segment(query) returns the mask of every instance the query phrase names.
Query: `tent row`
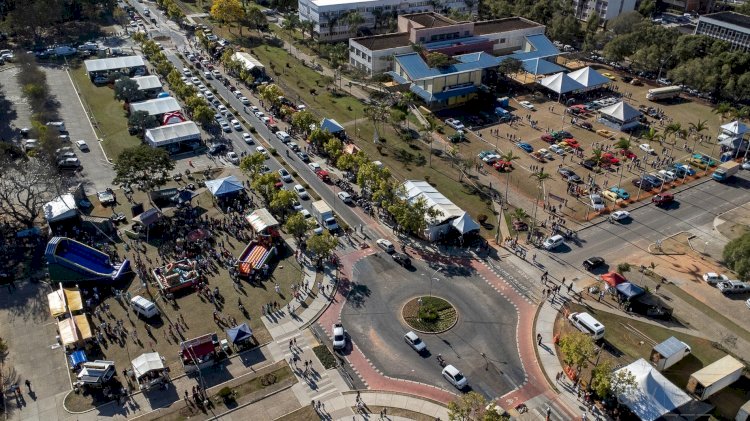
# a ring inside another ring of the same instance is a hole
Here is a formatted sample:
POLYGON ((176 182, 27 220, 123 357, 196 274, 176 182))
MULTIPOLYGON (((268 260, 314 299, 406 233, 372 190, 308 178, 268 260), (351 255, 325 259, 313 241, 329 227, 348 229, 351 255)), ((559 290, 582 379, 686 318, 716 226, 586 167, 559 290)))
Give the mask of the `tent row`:
POLYGON ((610 83, 610 80, 590 67, 586 67, 569 73, 565 73, 561 72, 541 79, 538 83, 550 90, 558 94, 563 94, 573 92, 580 92, 595 89, 610 83))

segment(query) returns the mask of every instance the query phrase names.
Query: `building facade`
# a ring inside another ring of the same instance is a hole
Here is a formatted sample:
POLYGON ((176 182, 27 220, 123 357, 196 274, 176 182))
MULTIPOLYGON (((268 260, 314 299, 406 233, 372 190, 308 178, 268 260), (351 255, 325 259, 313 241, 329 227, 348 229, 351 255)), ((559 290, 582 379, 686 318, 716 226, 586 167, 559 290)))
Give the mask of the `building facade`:
POLYGON ((466 14, 476 14, 479 2, 470 0, 326 0, 298 0, 298 12, 300 20, 314 22, 313 32, 315 37, 322 41, 341 41, 356 35, 359 29, 377 33, 386 30, 384 23, 389 19, 404 14, 435 11, 440 12, 454 11, 466 14), (356 12, 363 18, 363 22, 356 28, 350 27, 347 17, 356 12))
POLYGON ((349 39, 349 65, 370 75, 382 73, 393 69, 393 56, 414 52, 414 45, 430 52, 439 52, 451 56, 480 52, 496 55, 508 54, 522 48, 527 36, 543 34, 546 26, 518 17, 476 22, 457 22, 436 13, 419 13, 398 16, 398 32, 394 33, 349 39))
POLYGON ((695 35, 704 35, 729 42, 734 50, 740 50, 746 52, 750 52, 750 16, 740 14, 733 12, 721 12, 717 13, 704 15, 699 18, 695 31, 695 35))
POLYGON ((573 0, 573 7, 575 15, 579 20, 588 20, 593 14, 597 14, 602 20, 609 20, 614 18, 623 13, 634 11, 636 7, 636 0, 573 0))

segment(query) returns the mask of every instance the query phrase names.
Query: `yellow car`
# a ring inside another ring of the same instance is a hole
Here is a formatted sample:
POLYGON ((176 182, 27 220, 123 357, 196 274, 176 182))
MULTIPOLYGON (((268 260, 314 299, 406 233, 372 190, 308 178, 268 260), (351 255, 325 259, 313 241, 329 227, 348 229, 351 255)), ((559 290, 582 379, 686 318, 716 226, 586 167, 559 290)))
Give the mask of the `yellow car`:
POLYGON ((613 202, 617 202, 619 200, 618 197, 617 193, 607 190, 605 190, 600 193, 604 198, 613 202))
POLYGON ((573 149, 565 142, 560 142, 556 145, 565 151, 567 153, 572 153, 573 151, 573 149))
POLYGON ((616 78, 613 74, 606 72, 604 73, 602 73, 602 75, 610 79, 610 80, 615 81, 616 79, 616 78))
POLYGON ((597 134, 608 139, 611 139, 615 137, 615 134, 612 132, 608 130, 601 129, 596 131, 597 134))

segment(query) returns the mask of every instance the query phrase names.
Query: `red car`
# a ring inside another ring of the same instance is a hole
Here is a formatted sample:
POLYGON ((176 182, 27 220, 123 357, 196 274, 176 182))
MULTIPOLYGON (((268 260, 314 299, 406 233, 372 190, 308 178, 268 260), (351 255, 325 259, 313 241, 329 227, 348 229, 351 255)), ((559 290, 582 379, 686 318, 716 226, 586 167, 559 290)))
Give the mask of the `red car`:
POLYGON ((581 147, 577 140, 573 138, 570 138, 562 140, 566 143, 572 148, 576 149, 580 149, 581 147))
POLYGON ((544 134, 542 135, 541 136, 541 140, 551 144, 551 143, 555 142, 555 138, 552 136, 548 134, 544 134))
POLYGON ((633 152, 627 149, 621 149, 619 152, 619 154, 624 156, 625 158, 629 159, 633 159, 637 157, 633 152))
POLYGON ((603 161, 613 165, 618 165, 621 161, 612 154, 612 153, 607 152, 602 154, 602 159, 603 161))
POLYGON ((318 177, 318 178, 325 182, 330 182, 330 179, 329 174, 327 171, 323 170, 319 170, 315 173, 318 177))
POLYGON ((498 160, 493 165, 496 170, 501 171, 508 171, 512 170, 512 164, 509 162, 498 160))
POLYGON ((652 197, 652 203, 654 203, 658 206, 665 205, 670 203, 674 201, 674 197, 672 194, 666 193, 662 193, 664 194, 659 194, 652 197))

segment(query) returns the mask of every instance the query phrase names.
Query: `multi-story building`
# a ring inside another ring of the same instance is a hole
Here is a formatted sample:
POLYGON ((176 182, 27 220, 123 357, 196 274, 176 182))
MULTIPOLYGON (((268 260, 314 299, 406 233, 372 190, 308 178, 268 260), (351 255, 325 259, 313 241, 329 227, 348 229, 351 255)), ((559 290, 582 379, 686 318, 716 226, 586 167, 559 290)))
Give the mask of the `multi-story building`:
POLYGON ((394 33, 349 39, 350 66, 371 75, 376 75, 393 69, 393 56, 413 52, 415 47, 430 52, 440 52, 450 56, 479 52, 497 55, 507 54, 522 48, 526 41, 526 36, 544 34, 545 26, 519 17, 476 22, 458 22, 433 12, 402 15, 398 17, 398 32, 394 33))
POLYGON ((382 32, 387 29, 384 24, 388 20, 403 14, 434 11, 441 12, 453 11, 471 15, 477 13, 478 1, 472 0, 298 0, 298 13, 301 21, 312 21, 314 25, 313 33, 320 41, 337 41, 344 40, 356 35, 358 31, 382 32), (350 26, 348 16, 356 12, 364 19, 361 24, 354 28, 350 26))
POLYGON ((750 16, 745 15, 733 12, 719 12, 711 14, 700 16, 695 31, 695 35, 704 35, 729 42, 733 49, 750 52, 750 16))
POLYGON ((599 18, 606 21, 616 17, 623 13, 635 10, 636 4, 636 0, 573 0, 573 7, 575 15, 579 20, 588 20, 592 14, 597 14, 599 18))
POLYGON ((684 12, 699 12, 701 13, 709 11, 712 9, 714 2, 713 0, 662 0, 667 7, 672 10, 676 10, 684 12))

